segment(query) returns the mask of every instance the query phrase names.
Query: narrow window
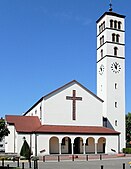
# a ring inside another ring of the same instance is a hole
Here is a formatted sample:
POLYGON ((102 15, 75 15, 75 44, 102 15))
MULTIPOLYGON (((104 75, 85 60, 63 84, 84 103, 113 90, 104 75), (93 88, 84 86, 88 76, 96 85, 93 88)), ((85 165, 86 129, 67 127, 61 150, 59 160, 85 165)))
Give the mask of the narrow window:
POLYGON ((121 29, 121 22, 119 20, 118 25, 118 29, 121 29))
POLYGON ((103 58, 103 49, 101 49, 101 58, 103 58))
POLYGON ((118 48, 116 47, 114 47, 114 55, 117 56, 118 54, 118 48))
POLYGON ((42 107, 40 105, 40 121, 42 118, 42 107))
POLYGON ((113 28, 113 20, 110 20, 110 28, 113 28))
POLYGON ((115 34, 113 32, 112 37, 112 42, 115 42, 115 34))
POLYGON ((118 87, 117 83, 115 83, 115 89, 119 88, 118 87))
POLYGON ((114 28, 117 29, 117 21, 115 19, 114 24, 114 28))
POLYGON ((104 37, 103 35, 100 39, 100 46, 104 44, 104 37))
POLYGON ((37 110, 35 110, 35 114, 37 114, 37 110))
POLYGON ((99 33, 101 33, 101 25, 99 25, 99 33))
POLYGON ((103 117, 103 126, 106 127, 107 127, 107 118, 103 117))
POLYGON ((100 38, 100 47, 102 44, 102 38, 100 38))
POLYGON ((117 120, 115 120, 115 126, 119 125, 118 124, 117 120))
POLYGON ((116 36, 116 42, 119 43, 119 41, 120 35, 118 33, 116 36))
POLYGON ((105 20, 103 23, 103 31, 105 28, 105 20))
POLYGON ((118 103, 116 101, 115 103, 115 108, 119 107, 118 106, 118 103))
POLYGON ((104 36, 102 36, 102 44, 104 44, 104 36))

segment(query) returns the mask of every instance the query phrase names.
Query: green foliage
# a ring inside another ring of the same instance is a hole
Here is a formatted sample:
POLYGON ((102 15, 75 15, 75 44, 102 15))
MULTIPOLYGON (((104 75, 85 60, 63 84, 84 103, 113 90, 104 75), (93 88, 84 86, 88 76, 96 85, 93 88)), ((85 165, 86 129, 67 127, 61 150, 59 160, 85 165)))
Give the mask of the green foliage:
POLYGON ((131 140, 131 113, 128 113, 126 116, 126 140, 128 144, 131 140))
POLYGON ((127 154, 131 154, 131 148, 123 148, 123 153, 127 154))
POLYGON ((10 133, 7 127, 6 128, 5 120, 1 118, 0 121, 0 142, 2 140, 4 136, 8 136, 9 132, 10 133))
POLYGON ((20 155, 24 157, 29 160, 31 156, 31 150, 26 140, 24 140, 24 142, 20 152, 20 155))
MULTIPOLYGON (((9 167, 9 169, 21 169, 18 167, 9 167)), ((0 166, 1 169, 7 169, 7 166, 2 167, 4 166, 0 166)))

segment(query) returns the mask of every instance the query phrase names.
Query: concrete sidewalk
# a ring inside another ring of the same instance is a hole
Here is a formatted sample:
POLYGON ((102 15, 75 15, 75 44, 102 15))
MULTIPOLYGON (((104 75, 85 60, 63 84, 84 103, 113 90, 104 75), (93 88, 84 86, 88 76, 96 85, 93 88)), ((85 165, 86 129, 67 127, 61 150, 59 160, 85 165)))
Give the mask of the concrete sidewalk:
MULTIPOLYGON (((89 161, 69 161, 55 162, 51 161, 53 162, 43 162, 39 161, 38 164, 38 169, 101 169, 101 166, 103 166, 103 169, 123 169, 123 164, 125 164, 125 169, 130 169, 130 167, 128 163, 131 159, 130 157, 125 157, 123 158, 119 158, 109 159, 99 160, 93 159, 89 161)), ((9 162, 5 162, 5 165, 9 164, 11 166, 15 166, 13 167, 17 166, 17 162, 13 162, 7 161, 9 162)), ((24 164, 25 165, 25 169, 29 169, 29 165, 26 161, 24 164)), ((34 169, 34 164, 32 161, 32 169, 34 169)), ((20 161, 20 167, 22 167, 22 163, 20 161)))

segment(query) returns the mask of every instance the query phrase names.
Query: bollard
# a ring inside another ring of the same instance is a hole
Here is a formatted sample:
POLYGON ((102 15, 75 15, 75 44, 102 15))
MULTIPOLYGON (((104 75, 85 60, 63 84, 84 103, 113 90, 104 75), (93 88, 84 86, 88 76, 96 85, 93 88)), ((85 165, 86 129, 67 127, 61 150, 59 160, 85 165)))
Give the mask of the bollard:
POLYGON ((22 162, 22 169, 24 169, 24 162, 22 162))
POLYGON ((29 159, 29 168, 31 168, 31 159, 29 159))
POLYGON ((72 161, 74 161, 74 155, 72 155, 72 161))
POLYGON ((60 156, 58 154, 58 162, 60 162, 60 156))
POLYGON ((19 167, 19 158, 18 156, 17 163, 17 167, 19 167))
POLYGON ((7 166, 7 169, 9 169, 9 163, 7 166))
POLYGON ((125 163, 123 163, 123 169, 125 169, 125 163))
POLYGON ((4 159, 2 159, 2 167, 4 167, 4 159))
POLYGON ((45 156, 43 156, 43 162, 45 162, 45 156))
POLYGON ((38 160, 36 160, 36 169, 38 169, 38 160))
POLYGON ((34 169, 36 169, 36 160, 34 160, 34 169))
POLYGON ((102 154, 100 154, 100 160, 102 160, 102 154))
POLYGON ((86 159, 88 162, 88 155, 86 155, 86 159))
POLYGON ((101 169, 103 169, 104 168, 102 164, 101 169))
POLYGON ((34 160, 34 169, 38 169, 38 160, 34 160))

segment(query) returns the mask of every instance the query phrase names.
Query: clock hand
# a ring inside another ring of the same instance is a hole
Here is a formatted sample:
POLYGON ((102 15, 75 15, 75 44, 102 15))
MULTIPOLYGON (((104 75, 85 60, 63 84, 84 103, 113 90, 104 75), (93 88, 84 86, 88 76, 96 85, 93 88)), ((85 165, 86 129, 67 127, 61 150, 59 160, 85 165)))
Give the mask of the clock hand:
POLYGON ((119 64, 115 63, 114 62, 114 66, 117 71, 117 65, 119 64))

